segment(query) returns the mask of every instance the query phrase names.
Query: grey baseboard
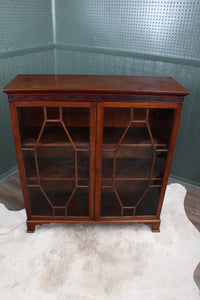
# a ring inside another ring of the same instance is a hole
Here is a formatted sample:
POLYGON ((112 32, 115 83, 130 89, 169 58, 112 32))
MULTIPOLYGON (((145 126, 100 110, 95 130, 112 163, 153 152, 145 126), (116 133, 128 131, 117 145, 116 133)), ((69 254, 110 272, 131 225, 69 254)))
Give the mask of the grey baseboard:
POLYGON ((18 166, 17 165, 13 167, 7 171, 0 175, 0 182, 2 182, 11 176, 18 171, 18 166))
POLYGON ((186 179, 184 179, 174 175, 170 175, 169 178, 171 180, 179 183, 182 184, 188 185, 192 187, 200 189, 200 183, 198 182, 193 181, 186 179))
POLYGON ((68 51, 75 51, 93 53, 97 53, 107 55, 111 55, 124 57, 128 57, 156 61, 160 61, 162 62, 178 64, 191 66, 198 67, 200 66, 200 59, 185 58, 177 57, 170 57, 158 55, 135 52, 130 50, 111 48, 92 46, 91 45, 87 46, 79 44, 63 44, 57 43, 54 45, 56 50, 57 49, 62 49, 68 51))
POLYGON ((55 49, 55 45, 53 44, 49 44, 51 45, 44 45, 33 47, 21 49, 17 49, 13 50, 0 52, 0 59, 4 58, 8 58, 17 56, 26 55, 32 53, 41 52, 50 50, 55 49))
POLYGON ((158 55, 142 53, 124 49, 107 48, 103 47, 91 46, 92 45, 87 46, 79 44, 67 44, 53 43, 51 44, 43 45, 22 49, 18 49, 0 52, 0 58, 8 58, 16 56, 24 55, 32 53, 46 51, 56 49, 61 49, 69 51, 76 51, 92 53, 97 53, 107 55, 111 55, 125 57, 129 57, 148 60, 179 64, 192 66, 196 67, 200 67, 200 60, 198 59, 187 58, 175 57, 169 57, 158 55))

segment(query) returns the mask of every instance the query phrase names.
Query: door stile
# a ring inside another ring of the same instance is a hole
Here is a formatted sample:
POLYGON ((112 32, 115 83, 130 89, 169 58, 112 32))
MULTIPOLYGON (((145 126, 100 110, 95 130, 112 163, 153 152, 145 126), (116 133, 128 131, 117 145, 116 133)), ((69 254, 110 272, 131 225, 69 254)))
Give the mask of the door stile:
POLYGON ((31 218, 31 212, 28 193, 26 186, 27 185, 26 181, 26 177, 25 173, 24 164, 23 158, 21 150, 21 142, 19 128, 18 124, 18 120, 15 103, 9 102, 9 106, 11 118, 12 127, 13 131, 13 135, 15 144, 16 153, 18 164, 20 179, 22 191, 23 192, 24 202, 26 209, 27 219, 30 220, 31 218))
POLYGON ((97 123, 96 134, 97 138, 96 145, 96 174, 95 179, 96 177, 95 188, 95 220, 98 220, 100 216, 100 208, 101 188, 101 179, 102 159, 102 149, 103 129, 103 103, 98 103, 97 106, 97 120, 96 118, 97 123))
POLYGON ((89 211, 89 215, 91 219, 94 219, 95 211, 95 182, 96 164, 95 166, 96 156, 96 113, 97 107, 96 103, 91 103, 90 114, 90 186, 89 211))

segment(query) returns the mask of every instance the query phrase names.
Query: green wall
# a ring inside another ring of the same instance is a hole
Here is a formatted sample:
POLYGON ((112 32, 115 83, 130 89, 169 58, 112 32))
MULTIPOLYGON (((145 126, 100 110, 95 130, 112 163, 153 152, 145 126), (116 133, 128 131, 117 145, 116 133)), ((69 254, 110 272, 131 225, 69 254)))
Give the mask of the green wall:
MULTIPOLYGON (((3 87, 19 73, 54 73, 55 69, 55 59, 53 43, 53 33, 52 12, 51 1, 47 0, 21 1, 11 1, 1 0, 0 5, 0 87, 3 87)), ((11 126, 7 96, 0 91, 0 169, 0 180, 4 179, 17 169, 16 165, 17 165, 11 126)))
POLYGON ((200 158, 199 160, 200 147, 200 68, 194 66, 164 62, 153 60, 128 57, 122 57, 109 54, 95 53, 91 53, 80 51, 72 51, 65 49, 56 49, 57 65, 57 72, 61 73, 78 74, 97 74, 124 75, 169 76, 175 79, 191 92, 191 95, 187 96, 184 103, 183 108, 180 125, 170 176, 174 179, 195 185, 200 186, 200 158))
MULTIPOLYGON (((0 4, 0 40, 4 41, 0 45, 0 67, 3 71, 0 75, 0 83, 2 87, 7 83, 18 73, 48 73, 69 74, 96 74, 170 76, 174 78, 191 92, 184 103, 180 127, 171 172, 171 177, 184 182, 200 186, 200 162, 199 158, 200 140, 200 124, 199 120, 200 106, 200 1, 166 0, 75 0, 9 1, 3 0, 0 4)), ((16 162, 9 117, 8 105, 6 96, 0 93, 0 117, 1 127, 0 164, 0 174, 2 178, 16 166, 16 162)))
POLYGON ((136 0, 132 1, 110 0, 67 0, 60 0, 55 2, 56 44, 56 73, 90 74, 137 75, 162 76, 171 76, 191 92, 191 95, 186 97, 183 109, 179 131, 170 176, 181 181, 200 186, 200 161, 199 157, 200 149, 200 61, 200 1, 194 0, 187 1, 179 0, 170 1, 160 0, 136 0))
POLYGON ((159 55, 162 57, 185 58, 196 58, 200 59, 200 41, 199 36, 200 4, 198 0, 139 0, 60 0, 55 2, 56 38, 56 43, 59 44, 91 47, 104 50, 111 49, 134 52, 149 55, 159 55))

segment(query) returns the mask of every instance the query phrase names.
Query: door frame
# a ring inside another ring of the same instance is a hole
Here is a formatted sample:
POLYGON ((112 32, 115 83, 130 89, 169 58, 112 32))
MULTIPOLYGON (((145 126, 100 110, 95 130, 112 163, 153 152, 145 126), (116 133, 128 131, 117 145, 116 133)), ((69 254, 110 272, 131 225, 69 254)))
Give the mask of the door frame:
POLYGON ((150 223, 154 221, 160 222, 160 215, 165 192, 166 188, 172 160, 178 129, 181 113, 182 107, 182 103, 147 103, 149 102, 141 103, 119 102, 99 102, 97 105, 97 130, 96 153, 96 171, 95 194, 95 220, 103 222, 135 222, 150 223), (175 111, 174 116, 172 124, 172 128, 169 145, 169 149, 167 157, 166 166, 163 177, 161 190, 160 193, 156 216, 117 216, 101 217, 100 214, 101 190, 101 181, 102 159, 102 150, 103 132, 103 128, 104 108, 141 108, 174 109, 175 111))
POLYGON ((63 102, 59 101, 55 102, 47 101, 10 101, 9 104, 12 126, 17 158, 19 168, 19 172, 23 194, 27 217, 27 223, 30 228, 36 224, 52 222, 79 222, 77 221, 85 222, 90 221, 94 219, 94 206, 95 172, 95 156, 96 134, 96 103, 90 102, 63 102), (17 109, 19 107, 53 107, 58 108, 60 107, 89 108, 90 114, 90 138, 89 151, 90 155, 89 164, 89 216, 84 217, 84 216, 61 217, 57 216, 32 216, 31 211, 29 198, 26 180, 26 176, 23 158, 21 147, 22 147, 21 142, 19 126, 18 122, 17 109))

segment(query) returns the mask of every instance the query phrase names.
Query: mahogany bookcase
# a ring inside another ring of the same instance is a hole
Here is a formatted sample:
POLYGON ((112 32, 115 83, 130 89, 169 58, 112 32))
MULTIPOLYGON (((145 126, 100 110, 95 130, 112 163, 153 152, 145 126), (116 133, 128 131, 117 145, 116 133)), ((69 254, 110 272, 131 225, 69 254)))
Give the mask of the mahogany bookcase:
POLYGON ((53 222, 59 223, 68 222, 121 222, 142 223, 151 225, 154 232, 159 231, 161 210, 171 164, 178 129, 182 106, 184 98, 189 92, 173 79, 166 77, 109 76, 97 75, 19 75, 3 89, 8 95, 13 132, 22 187, 27 216, 27 227, 29 232, 35 231, 35 225, 53 222))

